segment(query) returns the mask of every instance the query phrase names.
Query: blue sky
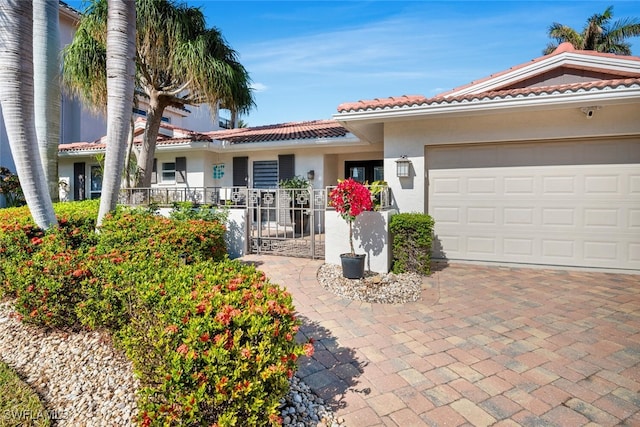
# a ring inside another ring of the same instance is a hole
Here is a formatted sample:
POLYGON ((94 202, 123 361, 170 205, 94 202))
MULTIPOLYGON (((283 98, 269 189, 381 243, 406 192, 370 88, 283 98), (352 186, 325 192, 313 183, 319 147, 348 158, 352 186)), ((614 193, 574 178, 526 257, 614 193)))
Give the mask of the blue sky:
MULTIPOLYGON (((492 1, 317 1, 205 1, 187 0, 188 4, 201 7, 210 26, 218 27, 251 75, 257 107, 243 118, 250 126, 330 118, 340 103, 408 94, 431 96, 538 57, 548 42, 547 29, 552 22, 559 22, 581 30, 589 16, 601 13, 610 5, 614 5, 614 20, 633 17, 640 18, 640 1, 492 1)), ((634 54, 640 57, 640 38, 630 39, 634 54)))

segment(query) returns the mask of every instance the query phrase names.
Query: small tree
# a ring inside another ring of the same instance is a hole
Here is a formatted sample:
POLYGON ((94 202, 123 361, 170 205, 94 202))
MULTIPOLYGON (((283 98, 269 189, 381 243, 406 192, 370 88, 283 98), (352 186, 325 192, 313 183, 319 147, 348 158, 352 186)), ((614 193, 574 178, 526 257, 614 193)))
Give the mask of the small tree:
POLYGON ((355 256, 355 252, 353 242, 353 223, 358 215, 363 212, 372 210, 373 206, 371 193, 367 187, 351 178, 339 182, 338 186, 331 191, 329 195, 331 205, 349 225, 349 234, 350 252, 351 256, 355 256))

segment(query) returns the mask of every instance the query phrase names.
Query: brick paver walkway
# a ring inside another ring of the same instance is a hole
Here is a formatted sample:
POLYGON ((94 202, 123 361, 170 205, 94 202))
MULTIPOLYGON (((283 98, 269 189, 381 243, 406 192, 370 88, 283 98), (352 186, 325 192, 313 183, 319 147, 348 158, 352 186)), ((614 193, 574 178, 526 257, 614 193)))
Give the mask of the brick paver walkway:
POLYGON ((617 425, 640 426, 640 276, 556 270, 521 269, 462 265, 448 265, 425 280, 422 301, 401 305, 380 305, 344 300, 324 290, 316 281, 316 271, 323 261, 269 256, 247 256, 242 260, 253 261, 275 282, 287 287, 293 295, 295 306, 304 322, 303 333, 316 339, 314 358, 303 362, 298 374, 344 418, 347 426, 610 426, 617 425))

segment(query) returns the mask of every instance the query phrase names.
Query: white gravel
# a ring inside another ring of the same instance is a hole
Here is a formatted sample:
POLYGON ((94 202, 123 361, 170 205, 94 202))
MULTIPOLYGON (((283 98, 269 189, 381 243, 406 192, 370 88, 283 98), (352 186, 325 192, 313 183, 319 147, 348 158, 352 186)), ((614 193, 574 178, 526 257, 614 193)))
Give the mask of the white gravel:
POLYGON ((317 278, 322 286, 329 291, 345 299, 374 303, 399 304, 421 300, 423 277, 416 273, 405 273, 399 274, 389 273, 383 274, 366 271, 363 279, 350 279, 343 277, 341 266, 333 264, 324 264, 318 269, 317 278))

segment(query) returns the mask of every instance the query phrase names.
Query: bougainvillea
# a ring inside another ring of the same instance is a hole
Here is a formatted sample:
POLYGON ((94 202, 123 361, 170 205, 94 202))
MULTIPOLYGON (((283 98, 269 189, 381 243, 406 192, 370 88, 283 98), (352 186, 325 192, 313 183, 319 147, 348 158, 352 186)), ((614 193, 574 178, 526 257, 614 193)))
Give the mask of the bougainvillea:
POLYGON ((367 187, 351 178, 339 181, 338 186, 333 189, 329 194, 330 204, 349 225, 349 238, 351 255, 355 254, 353 242, 353 229, 352 225, 358 215, 365 211, 369 211, 373 209, 373 204, 370 190, 367 187))

